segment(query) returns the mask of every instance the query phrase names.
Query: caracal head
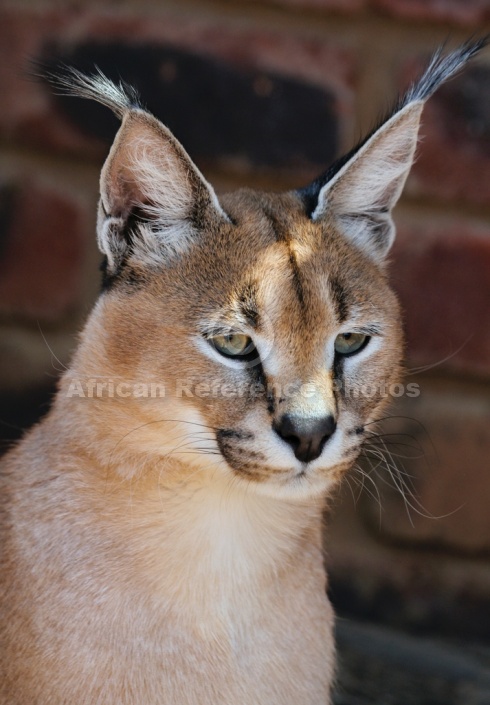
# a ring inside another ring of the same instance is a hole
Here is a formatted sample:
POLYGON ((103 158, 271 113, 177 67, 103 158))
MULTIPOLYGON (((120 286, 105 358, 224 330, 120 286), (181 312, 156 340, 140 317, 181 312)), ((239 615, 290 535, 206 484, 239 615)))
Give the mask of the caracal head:
POLYGON ((170 131, 139 105, 135 98, 99 74, 90 79, 75 73, 76 92, 109 105, 123 121, 102 173, 97 239, 105 258, 105 287, 88 326, 73 368, 95 377, 125 382, 124 394, 96 399, 101 424, 121 424, 121 447, 177 463, 246 485, 259 492, 290 499, 325 495, 357 457, 370 426, 389 398, 389 386, 397 381, 403 349, 399 307, 386 279, 385 260, 395 234, 391 212, 400 195, 414 157, 420 118, 425 99, 479 49, 478 44, 466 45, 447 57, 436 56, 419 82, 415 84, 389 117, 359 145, 306 189, 278 194, 242 190, 219 198, 170 131))

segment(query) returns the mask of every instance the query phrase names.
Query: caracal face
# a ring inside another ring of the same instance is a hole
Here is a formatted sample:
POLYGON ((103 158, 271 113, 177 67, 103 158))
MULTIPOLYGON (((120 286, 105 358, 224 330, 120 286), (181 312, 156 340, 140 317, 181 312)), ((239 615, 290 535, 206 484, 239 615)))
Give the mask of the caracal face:
POLYGON ((306 498, 326 494, 356 458, 361 444, 389 397, 390 385, 398 380, 402 345, 399 307, 386 279, 386 258, 396 234, 391 212, 398 201, 414 158, 421 114, 428 96, 486 44, 484 40, 467 43, 446 57, 437 51, 423 76, 397 104, 392 114, 357 146, 305 189, 281 194, 267 194, 245 190, 219 198, 171 132, 140 105, 136 97, 99 74, 89 78, 73 71, 65 83, 70 90, 108 105, 123 121, 101 173, 97 237, 105 262, 105 289, 87 326, 71 372, 127 383, 130 394, 97 396, 91 415, 115 432, 105 434, 115 445, 107 462, 112 465, 117 447, 216 474, 274 496, 306 498), (163 386, 165 395, 131 393, 135 386, 163 386))
POLYGON ((113 378, 165 386, 164 398, 123 398, 128 414, 135 414, 131 441, 151 444, 154 452, 228 475, 266 493, 301 498, 327 492, 354 460, 365 437, 366 425, 374 419, 388 396, 387 385, 397 377, 402 347, 398 308, 382 267, 343 238, 330 221, 312 222, 299 194, 267 195, 244 191, 220 199, 231 221, 209 220, 186 251, 161 267, 140 269, 133 263, 101 299, 98 313, 113 378), (215 345, 216 340, 246 347, 244 354, 231 356, 215 345), (360 349, 348 354, 338 353, 339 335, 346 346, 351 333, 360 349))

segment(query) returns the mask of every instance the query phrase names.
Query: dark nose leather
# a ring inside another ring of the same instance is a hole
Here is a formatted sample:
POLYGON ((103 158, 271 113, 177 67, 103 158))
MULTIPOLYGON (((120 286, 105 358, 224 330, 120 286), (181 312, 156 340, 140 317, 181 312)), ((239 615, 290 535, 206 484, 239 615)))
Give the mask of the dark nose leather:
POLYGON ((320 456, 325 444, 336 430, 336 421, 332 415, 319 418, 310 418, 298 417, 293 415, 285 414, 272 426, 279 436, 291 446, 297 459, 303 462, 311 462, 320 456))

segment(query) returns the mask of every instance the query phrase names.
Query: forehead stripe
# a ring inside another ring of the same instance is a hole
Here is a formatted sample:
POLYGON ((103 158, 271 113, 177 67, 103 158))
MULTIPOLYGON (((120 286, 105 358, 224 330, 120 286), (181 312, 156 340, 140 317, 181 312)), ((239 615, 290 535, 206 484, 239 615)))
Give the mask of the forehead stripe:
POLYGON ((238 292, 237 302, 240 312, 250 325, 255 329, 259 323, 259 316, 256 293, 256 287, 255 283, 248 283, 238 292))
POLYGON ((305 305, 305 299, 304 290, 301 278, 301 275, 296 256, 294 252, 290 249, 290 255, 289 259, 293 273, 293 284, 298 300, 302 307, 306 306, 305 305))
POLYGON ((305 293, 300 270, 295 253, 291 245, 292 239, 288 227, 283 225, 275 214, 270 209, 266 209, 266 214, 269 219, 277 242, 282 242, 287 245, 289 252, 289 259, 292 271, 292 282, 300 305, 304 308, 305 304, 305 293))
POLYGON ((329 288, 332 299, 335 306, 337 317, 340 323, 344 322, 347 319, 349 311, 346 293, 338 280, 334 278, 329 278, 328 281, 329 288))

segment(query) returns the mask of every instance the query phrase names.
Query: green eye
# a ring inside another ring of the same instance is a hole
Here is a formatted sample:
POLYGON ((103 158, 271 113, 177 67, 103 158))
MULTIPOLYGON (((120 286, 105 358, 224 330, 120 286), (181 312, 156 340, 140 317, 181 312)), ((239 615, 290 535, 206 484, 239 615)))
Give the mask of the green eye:
POLYGON ((250 337, 240 333, 231 333, 224 335, 218 335, 209 339, 214 348, 222 355, 238 359, 248 359, 256 350, 251 338, 250 337))
POLYGON ((334 343, 335 351, 337 354, 345 356, 356 353, 363 349, 370 339, 367 335, 359 333, 344 333, 337 336, 334 343))

